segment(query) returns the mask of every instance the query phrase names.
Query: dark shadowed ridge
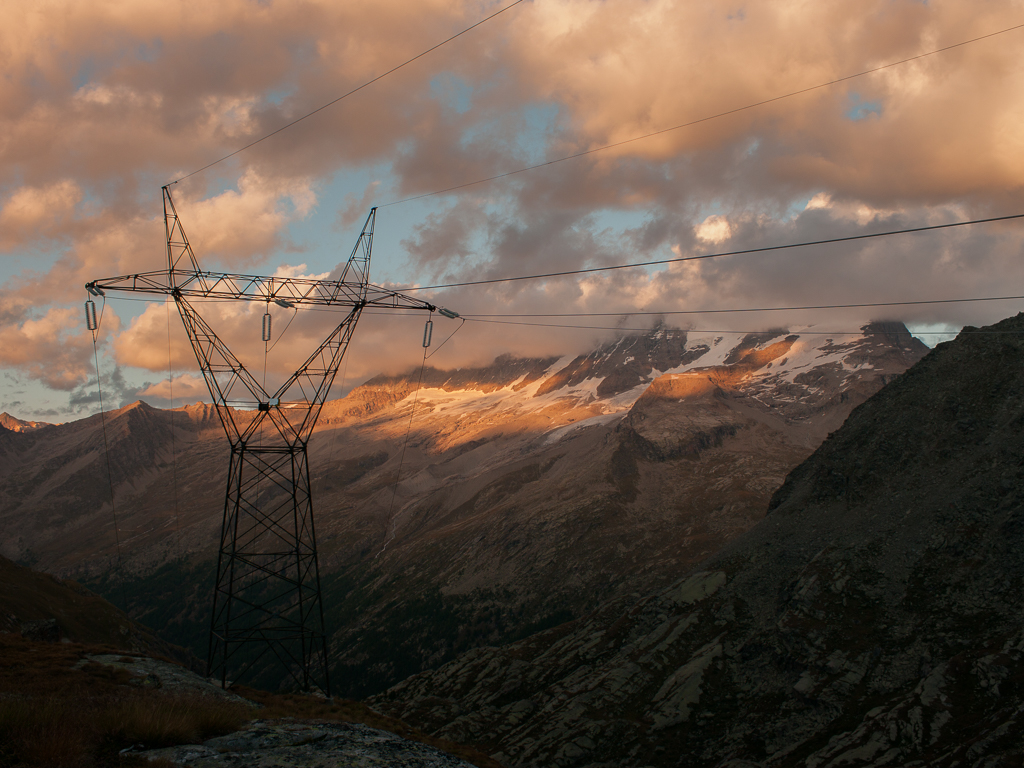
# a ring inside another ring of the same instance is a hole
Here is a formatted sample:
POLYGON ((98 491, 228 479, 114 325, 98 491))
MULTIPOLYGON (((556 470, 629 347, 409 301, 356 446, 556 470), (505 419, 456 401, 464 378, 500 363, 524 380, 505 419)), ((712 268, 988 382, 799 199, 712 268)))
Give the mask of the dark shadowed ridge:
POLYGON ((808 766, 1019 766, 1024 739, 1024 314, 986 328, 966 328, 858 407, 812 456, 794 470, 770 502, 771 512, 764 520, 675 584, 630 606, 619 600, 586 617, 501 649, 476 649, 438 670, 411 678, 375 700, 375 704, 446 737, 486 745, 499 760, 513 766, 808 766))

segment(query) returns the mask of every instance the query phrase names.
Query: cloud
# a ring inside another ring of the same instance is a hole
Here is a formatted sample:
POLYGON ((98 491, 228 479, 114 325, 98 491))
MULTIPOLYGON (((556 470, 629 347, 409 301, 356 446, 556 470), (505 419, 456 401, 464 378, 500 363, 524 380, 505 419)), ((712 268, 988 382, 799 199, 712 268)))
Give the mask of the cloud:
POLYGON ((79 414, 85 412, 97 412, 102 401, 103 408, 109 410, 123 407, 137 401, 140 389, 127 381, 121 368, 116 366, 111 370, 101 375, 99 388, 94 377, 91 381, 76 387, 70 392, 68 403, 68 412, 79 414))
POLYGON ((334 227, 336 231, 343 231, 353 226, 366 216, 366 212, 377 193, 380 183, 378 179, 367 185, 362 196, 357 199, 354 195, 346 194, 344 201, 344 207, 338 211, 334 227))
POLYGON ((732 229, 727 218, 719 215, 710 215, 695 228, 696 237, 700 240, 707 243, 717 244, 728 240, 732 233, 732 229))
POLYGON ((273 273, 274 277, 308 280, 324 280, 329 278, 331 272, 317 273, 306 273, 307 265, 303 263, 298 265, 290 265, 284 264, 277 267, 273 273))
MULTIPOLYGON (((203 267, 291 274, 322 273, 292 231, 334 210, 343 228, 356 224, 370 202, 427 193, 617 142, 620 146, 412 205, 400 238, 411 281, 457 281, 574 269, 852 234, 1024 210, 1024 112, 1018 31, 783 99, 777 97, 1011 26, 1019 9, 1009 0, 978 4, 875 0, 793 5, 653 0, 641 4, 548 0, 520 6, 347 99, 172 187, 183 223, 203 267), (328 198, 339 174, 373 168, 373 183, 341 200, 328 198)), ((174 6, 111 0, 101 3, 9 3, 0 35, 6 74, 0 81, 0 249, 4 250, 0 327, 8 338, 0 364, 66 393, 86 377, 89 340, 80 327, 82 283, 95 278, 162 268, 165 258, 158 189, 297 119, 473 23, 493 6, 454 0, 360 4, 312 0, 254 5, 246 0, 210 0, 182 15, 174 6)), ((998 294, 1022 278, 1020 228, 1008 225, 677 265, 438 292, 432 299, 468 314, 521 313, 534 323, 545 313, 725 308, 998 294)), ((116 364, 157 373, 194 371, 194 357, 175 317, 157 303, 120 330, 112 302, 104 329, 116 364)), ((503 351, 533 354, 573 351, 612 331, 473 324, 461 329, 434 362, 479 363, 503 351)), ((423 320, 365 316, 350 352, 350 377, 417 363, 423 320)), ((275 330, 287 338, 266 357, 270 380, 292 370, 329 333, 338 316, 273 309, 275 330)), ((260 305, 208 306, 202 312, 255 371, 264 368, 260 305)), ((819 320, 854 324, 869 310, 821 313, 668 316, 668 322, 742 325, 819 320)), ((1012 305, 948 305, 898 310, 921 323, 986 322, 1012 305)), ((577 324, 622 326, 621 319, 603 317, 577 324)))
POLYGON ((475 254, 472 238, 481 228, 486 233, 491 223, 480 206, 470 203, 449 209, 441 213, 430 214, 423 223, 414 225, 414 237, 403 240, 401 244, 417 266, 451 271, 452 267, 475 254))
POLYGON ((211 402, 209 391, 203 377, 192 374, 184 374, 173 379, 164 379, 158 382, 149 384, 137 392, 138 397, 160 407, 170 407, 179 406, 184 403, 191 403, 200 401, 211 402))
MULTIPOLYGON (((572 144, 551 144, 552 153, 601 146, 740 108, 1009 26, 1014 16, 1006 3, 995 3, 978 13, 950 3, 843 2, 805 8, 795 17, 786 3, 759 3, 738 20, 727 3, 691 4, 661 0, 638 7, 564 0, 536 6, 515 29, 533 44, 515 46, 523 74, 540 94, 563 105, 572 126, 572 144)), ((940 195, 992 193, 1020 187, 1012 175, 1024 160, 1021 151, 1020 104, 1004 96, 1023 84, 1024 72, 1015 61, 1015 32, 1004 36, 833 86, 622 146, 579 163, 580 167, 602 164, 613 174, 617 158, 630 157, 661 161, 731 148, 716 166, 733 188, 747 185, 759 195, 769 194, 765 182, 782 182, 781 192, 824 178, 840 196, 855 195, 878 203, 916 198, 933 201, 940 195), (851 94, 886 105, 876 120, 852 121, 846 116, 851 94)), ((710 179, 696 178, 690 185, 707 190, 710 179)))
POLYGON ((64 179, 42 187, 22 186, 13 192, 0 208, 0 249, 11 249, 34 239, 51 235, 72 215, 76 206, 83 198, 82 190, 74 180, 64 179))
MULTIPOLYGON (((50 307, 43 312, 33 311, 19 319, 0 323, 0 333, 5 341, 0 346, 0 365, 22 370, 31 378, 54 390, 69 391, 78 386, 92 374, 92 338, 85 327, 82 310, 68 307, 50 307)), ((108 321, 107 329, 112 332, 118 325, 114 316, 108 321)))
POLYGON ((238 180, 237 189, 230 189, 212 197, 198 199, 186 195, 175 203, 202 268, 209 269, 213 266, 238 267, 266 261, 270 254, 281 246, 283 229, 293 220, 305 218, 313 211, 317 199, 310 179, 267 179, 250 169, 238 180))
MULTIPOLYGON (((95 279, 165 268, 166 260, 162 222, 150 213, 133 210, 101 209, 88 216, 69 217, 66 212, 81 198, 81 190, 73 183, 65 182, 44 189, 22 188, 0 209, 0 223, 13 223, 8 231, 14 236, 40 228, 54 237, 63 226, 62 242, 71 241, 50 270, 9 281, 0 301, 0 328, 9 333, 5 349, 0 352, 0 364, 23 369, 52 388, 68 391, 85 376, 82 360, 86 345, 80 300, 85 299, 84 284, 95 279), (53 302, 73 302, 75 307, 46 306, 53 302)), ((231 189, 204 200, 182 199, 179 209, 203 267, 241 268, 266 260, 269 253, 284 243, 283 233, 290 222, 309 214, 317 200, 309 181, 266 181, 251 172, 241 178, 237 190, 231 189)), ((166 310, 158 304, 148 308, 142 316, 152 339, 162 335, 162 341, 148 341, 130 357, 143 361, 140 366, 152 370, 166 370, 166 310)), ((105 312, 103 333, 118 331, 116 310, 112 304, 105 312)), ((191 359, 191 350, 180 336, 177 342, 177 365, 191 359)), ((176 313, 172 311, 176 326, 181 326, 176 313)))

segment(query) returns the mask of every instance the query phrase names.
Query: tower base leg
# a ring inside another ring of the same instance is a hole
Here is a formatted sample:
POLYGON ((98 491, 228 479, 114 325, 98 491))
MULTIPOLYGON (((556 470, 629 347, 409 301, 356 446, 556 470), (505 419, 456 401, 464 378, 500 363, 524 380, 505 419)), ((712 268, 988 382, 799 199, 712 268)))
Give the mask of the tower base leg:
POLYGON ((207 674, 227 685, 230 680, 272 685, 278 682, 282 665, 295 686, 304 691, 318 689, 330 697, 330 682, 327 661, 327 641, 323 613, 306 444, 255 447, 240 443, 232 445, 213 600, 207 674))

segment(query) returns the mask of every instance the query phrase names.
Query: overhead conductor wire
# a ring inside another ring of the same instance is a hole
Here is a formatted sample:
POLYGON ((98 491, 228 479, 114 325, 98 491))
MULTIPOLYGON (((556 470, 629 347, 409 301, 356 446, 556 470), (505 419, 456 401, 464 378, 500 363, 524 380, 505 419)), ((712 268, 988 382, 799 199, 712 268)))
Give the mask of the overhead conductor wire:
POLYGON ((326 109, 436 50, 478 27, 524 1, 525 0, 515 0, 513 2, 463 30, 402 63, 367 81, 355 88, 277 129, 202 167, 170 182, 172 184, 182 181, 202 172, 276 135, 326 109))
POLYGON ((1011 296, 960 298, 882 302, 807 305, 774 307, 752 307, 721 309, 671 310, 649 311, 595 312, 551 313, 515 313, 469 314, 462 316, 471 320, 487 318, 554 317, 619 317, 681 315, 726 314, 762 312, 885 307, 997 301, 1024 300, 1024 295, 1011 296))
POLYGON ((742 106, 627 139, 596 147, 536 164, 492 176, 397 200, 378 206, 383 208, 442 194, 497 180, 607 150, 749 110, 851 80, 974 43, 1012 31, 1024 28, 1024 24, 1018 24, 1010 27, 869 69, 742 106))
POLYGON ((411 286, 398 289, 403 292, 446 289, 460 287, 484 285, 594 273, 712 259, 729 256, 744 255, 862 240, 945 229, 971 225, 1024 219, 1024 213, 1003 216, 954 222, 832 238, 703 254, 640 262, 516 276, 422 286, 411 286))
MULTIPOLYGON (((332 465, 337 435, 340 429, 336 426, 331 432, 331 437, 329 445, 328 456, 323 471, 314 478, 311 485, 311 498, 318 498, 322 490, 326 487, 326 478, 332 465)), ((341 389, 344 393, 347 381, 347 376, 348 356, 342 357, 341 389)), ((330 416, 326 424, 330 424, 330 416)))
MULTIPOLYGON (((1024 301, 1024 295, 997 296, 835 304, 717 309, 636 311, 609 312, 465 314, 459 317, 465 322, 469 322, 589 330, 648 331, 651 327, 631 328, 623 326, 571 325, 560 323, 537 323, 505 318, 633 317, 652 317, 674 315, 728 314, 858 308, 872 308, 1001 301, 1024 301)), ((685 330, 692 333, 760 333, 765 329, 751 330, 690 328, 685 330)), ((800 330, 802 334, 828 335, 833 334, 861 334, 863 329, 841 330, 825 331, 800 330)), ((948 331, 915 331, 914 336, 938 336, 947 335, 948 331)), ((365 315, 405 315, 400 313, 383 310, 364 310, 365 315)), ((317 312, 339 312, 330 308, 306 307, 304 311, 317 312)), ((435 351, 427 355, 428 359, 434 354, 464 326, 460 325, 435 351)), ((976 331, 975 333, 1020 334, 1016 331, 976 331)), ((157 301, 154 299, 117 298, 124 301, 157 301)), ((205 300, 210 304, 220 300, 205 300)))
MULTIPOLYGON (((677 310, 670 309, 660 310, 591 313, 585 312, 563 313, 511 313, 479 314, 469 313, 462 317, 471 319, 501 317, 592 317, 651 316, 677 314, 701 314, 784 311, 906 306, 937 304, 1024 300, 1024 295, 972 297, 861 303, 827 304, 777 307, 760 307, 721 309, 677 310)), ((383 309, 366 309, 363 314, 372 315, 391 315, 406 316, 405 313, 390 311, 383 309)), ((303 311, 336 313, 349 311, 325 307, 305 307, 303 311)), ((162 299, 144 299, 119 296, 116 300, 125 301, 156 302, 162 299)), ((195 303, 219 303, 230 300, 223 299, 198 299, 195 303)))
POLYGON ((462 329, 466 322, 466 318, 461 316, 460 317, 461 323, 455 330, 438 345, 436 349, 428 355, 425 353, 425 359, 428 359, 438 352, 452 337, 462 329))
MULTIPOLYGON (((470 322, 490 323, 505 325, 526 326, 575 330, 597 330, 639 332, 648 332, 652 330, 651 326, 641 327, 635 327, 603 325, 587 325, 556 323, 540 323, 493 320, 474 320, 470 317, 470 322)), ((765 333, 764 327, 757 329, 686 328, 677 329, 682 332, 699 334, 722 333, 765 333)), ((804 335, 867 335, 874 332, 867 332, 862 329, 855 330, 834 330, 820 331, 807 329, 792 332, 804 335)), ((923 331, 911 333, 915 336, 942 336, 949 335, 950 331, 923 331)), ((997 332, 1019 334, 1024 333, 1020 331, 1011 332, 997 332)))
POLYGON ((401 454, 399 464, 388 513, 388 524, 390 532, 386 537, 381 549, 374 558, 375 560, 384 553, 389 543, 394 539, 397 528, 397 521, 393 515, 393 512, 405 456, 411 433, 411 428, 413 421, 419 391, 421 387, 426 360, 435 354, 465 325, 466 319, 460 317, 462 321, 458 327, 441 342, 433 352, 427 354, 427 342, 425 342, 422 362, 413 396, 409 420, 401 454))

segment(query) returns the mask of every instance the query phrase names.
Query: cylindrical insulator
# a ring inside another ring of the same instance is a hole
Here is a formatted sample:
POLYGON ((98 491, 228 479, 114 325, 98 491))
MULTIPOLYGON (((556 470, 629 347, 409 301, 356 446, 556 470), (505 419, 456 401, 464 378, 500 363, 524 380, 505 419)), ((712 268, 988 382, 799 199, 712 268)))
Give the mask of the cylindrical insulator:
POLYGON ((93 331, 97 330, 98 326, 95 303, 90 299, 85 302, 85 307, 86 321, 88 330, 93 331))
POLYGON ((433 322, 428 319, 425 325, 423 340, 423 347, 427 348, 431 345, 433 322))
POLYGON ((264 314, 262 322, 262 339, 265 343, 271 340, 272 317, 269 312, 264 314))

